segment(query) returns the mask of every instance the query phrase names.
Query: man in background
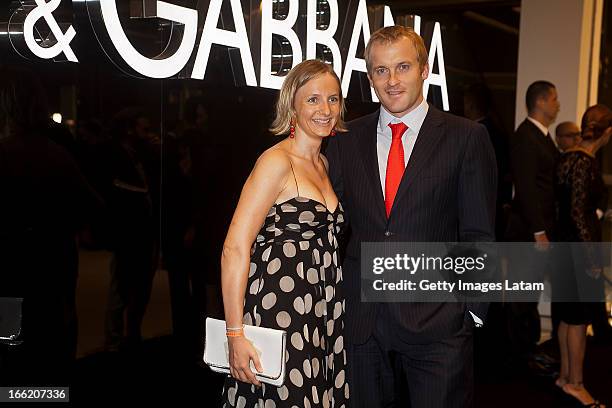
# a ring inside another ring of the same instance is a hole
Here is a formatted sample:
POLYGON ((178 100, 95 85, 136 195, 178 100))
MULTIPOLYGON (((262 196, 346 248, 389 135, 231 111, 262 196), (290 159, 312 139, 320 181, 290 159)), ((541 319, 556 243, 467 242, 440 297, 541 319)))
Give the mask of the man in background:
POLYGON ((580 129, 576 123, 569 121, 560 123, 555 130, 555 137, 557 146, 560 152, 564 152, 576 146, 580 143, 580 129))
MULTIPOLYGON (((548 129, 555 120, 560 108, 556 88, 552 83, 545 81, 536 81, 529 86, 526 93, 526 105, 528 116, 519 126, 510 141, 510 164, 515 193, 506 236, 507 241, 528 242, 535 242, 538 249, 546 252, 549 248, 549 241, 554 238, 555 210, 554 177, 559 156, 559 152, 550 135, 548 129)), ((537 303, 514 303, 508 305, 508 333, 511 346, 511 354, 513 363, 525 367, 529 357, 533 353, 540 338, 540 320, 537 303)), ((509 265, 517 269, 528 267, 535 278, 544 276, 545 255, 541 265, 509 265)))

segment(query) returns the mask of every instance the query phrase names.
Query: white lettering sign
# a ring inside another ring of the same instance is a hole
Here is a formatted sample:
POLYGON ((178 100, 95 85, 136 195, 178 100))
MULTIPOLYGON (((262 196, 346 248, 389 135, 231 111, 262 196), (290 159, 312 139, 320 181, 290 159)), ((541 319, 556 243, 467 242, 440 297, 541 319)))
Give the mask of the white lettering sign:
MULTIPOLYGON (((356 53, 361 32, 364 39, 364 45, 368 42, 370 35, 370 31, 367 10, 366 0, 359 0, 358 8, 352 33, 343 77, 342 78, 342 91, 344 96, 347 96, 353 71, 367 73, 365 59, 356 57, 356 53)), ((379 102, 373 89, 371 89, 372 101, 379 102)))
POLYGON ((77 33, 71 25, 64 35, 52 13, 60 4, 61 0, 52 0, 48 3, 44 0, 34 0, 37 6, 32 9, 25 19, 23 31, 25 41, 28 47, 33 54, 40 58, 47 59, 52 59, 63 53, 70 62, 78 62, 77 58, 70 46, 70 43, 77 33), (56 41, 54 45, 46 47, 39 45, 34 36, 34 25, 40 18, 44 18, 52 33, 56 41))
MULTIPOLYGON (((185 68, 193 53, 197 49, 191 77, 195 79, 204 79, 213 43, 238 50, 247 85, 276 89, 280 89, 284 78, 272 72, 272 35, 284 36, 290 46, 292 52, 281 57, 292 57, 292 67, 302 61, 304 56, 308 59, 317 58, 317 44, 327 47, 331 51, 333 68, 340 78, 343 95, 347 96, 353 72, 366 73, 365 60, 356 55, 360 37, 366 44, 370 37, 370 27, 366 0, 359 0, 347 54, 343 65, 341 50, 334 36, 338 32, 339 13, 338 0, 327 0, 329 7, 329 24, 324 30, 317 26, 319 0, 307 0, 305 55, 295 28, 299 17, 299 0, 286 0, 288 8, 286 19, 276 19, 273 15, 273 0, 261 0, 261 34, 260 76, 258 85, 243 12, 240 0, 210 0, 200 40, 197 48, 198 10, 175 5, 165 1, 157 0, 155 17, 170 21, 183 27, 182 38, 175 52, 166 57, 167 50, 155 58, 145 57, 134 47, 126 35, 119 18, 116 0, 85 0, 88 8, 98 7, 104 29, 117 53, 129 67, 142 76, 153 78, 170 78, 185 68), (223 1, 229 1, 234 31, 218 28, 223 1)), ((77 33, 71 25, 64 34, 52 14, 62 0, 34 0, 36 5, 31 9, 24 22, 24 37, 27 47, 39 58, 52 59, 63 53, 69 61, 78 62, 77 58, 69 44, 77 33), (34 37, 35 25, 43 17, 56 40, 55 45, 44 47, 34 37)), ((435 22, 428 58, 430 73, 422 88, 426 99, 431 85, 441 88, 443 110, 450 110, 440 24, 435 22), (437 59, 438 73, 431 72, 437 59)), ((394 25, 394 18, 389 7, 384 5, 383 26, 394 25)), ((414 31, 421 34, 421 18, 414 15, 414 31)), ((377 102, 376 93, 371 89, 372 100, 377 102)))
POLYGON ((430 85, 436 85, 441 87, 442 100, 443 104, 443 109, 447 111, 450 110, 444 62, 440 25, 437 21, 434 26, 434 29, 428 57, 429 69, 429 75, 424 84, 424 97, 427 98, 430 85), (436 56, 438 59, 438 68, 439 72, 437 74, 432 72, 436 56))
POLYGON ((117 11, 116 0, 106 0, 99 2, 104 23, 111 40, 119 54, 130 67, 142 75, 152 78, 168 78, 178 73, 188 61, 195 45, 197 30, 197 22, 198 16, 197 11, 189 8, 177 6, 163 1, 157 1, 157 16, 167 20, 178 22, 184 25, 183 37, 179 48, 172 56, 163 59, 147 58, 134 48, 123 29, 117 11))
POLYGON ((325 30, 321 30, 316 27, 317 15, 317 0, 308 0, 307 20, 306 59, 316 59, 316 45, 319 44, 323 45, 330 49, 333 57, 333 68, 340 79, 342 76, 342 60, 339 47, 334 37, 338 27, 339 13, 337 0, 327 0, 330 12, 330 20, 329 25, 325 30))
POLYGON ((257 86, 255 72, 243 15, 241 5, 239 0, 229 0, 236 31, 233 32, 217 28, 222 2, 224 0, 212 0, 206 18, 194 67, 192 74, 192 78, 197 79, 203 79, 208 62, 211 47, 213 43, 237 48, 239 48, 247 85, 252 86, 257 86))
POLYGON ((273 2, 263 0, 262 5, 261 51, 261 57, 260 86, 273 89, 280 89, 284 80, 284 76, 273 75, 271 71, 272 47, 272 35, 275 34, 282 36, 288 40, 291 48, 292 63, 292 67, 302 62, 302 49, 298 36, 292 28, 297 21, 299 5, 298 1, 293 1, 289 2, 289 11, 287 17, 283 20, 274 19, 272 13, 272 8, 273 2))

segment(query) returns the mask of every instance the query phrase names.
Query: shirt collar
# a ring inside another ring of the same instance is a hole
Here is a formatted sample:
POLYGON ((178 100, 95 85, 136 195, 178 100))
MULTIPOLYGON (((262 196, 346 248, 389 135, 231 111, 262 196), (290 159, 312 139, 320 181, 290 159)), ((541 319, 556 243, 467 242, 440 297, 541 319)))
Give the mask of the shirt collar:
POLYGON ((544 136, 547 136, 549 132, 547 127, 535 119, 529 116, 526 118, 531 122, 542 132, 544 136))
POLYGON ((424 98, 421 103, 417 107, 400 118, 398 118, 390 113, 381 105, 378 125, 380 130, 382 130, 384 134, 386 134, 385 130, 389 130, 390 133, 389 123, 397 123, 402 122, 408 126, 408 128, 418 135, 418 134, 427 114, 429 106, 427 102, 424 98))

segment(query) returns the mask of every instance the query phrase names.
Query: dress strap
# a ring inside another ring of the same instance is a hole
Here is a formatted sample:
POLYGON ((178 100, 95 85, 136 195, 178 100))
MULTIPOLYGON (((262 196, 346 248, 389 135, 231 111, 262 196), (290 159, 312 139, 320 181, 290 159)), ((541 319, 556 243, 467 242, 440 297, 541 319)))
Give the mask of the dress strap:
POLYGON ((289 159, 290 164, 291 168, 291 169, 296 186, 297 191, 297 195, 298 197, 300 196, 298 183, 296 177, 293 167, 291 159, 289 159))

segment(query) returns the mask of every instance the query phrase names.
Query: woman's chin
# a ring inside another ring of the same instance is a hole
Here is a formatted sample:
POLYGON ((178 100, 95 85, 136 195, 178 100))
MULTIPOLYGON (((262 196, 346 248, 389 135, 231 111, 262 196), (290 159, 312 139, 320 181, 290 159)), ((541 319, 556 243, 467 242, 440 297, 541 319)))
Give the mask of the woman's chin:
POLYGON ((317 137, 322 138, 329 136, 331 132, 331 129, 310 129, 312 130, 308 133, 313 137, 317 137))

